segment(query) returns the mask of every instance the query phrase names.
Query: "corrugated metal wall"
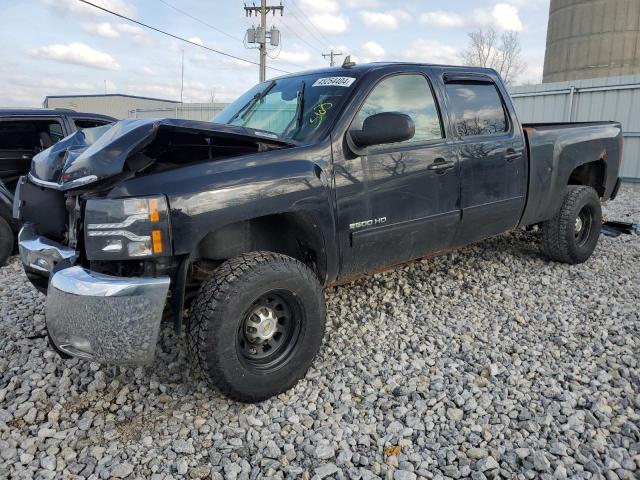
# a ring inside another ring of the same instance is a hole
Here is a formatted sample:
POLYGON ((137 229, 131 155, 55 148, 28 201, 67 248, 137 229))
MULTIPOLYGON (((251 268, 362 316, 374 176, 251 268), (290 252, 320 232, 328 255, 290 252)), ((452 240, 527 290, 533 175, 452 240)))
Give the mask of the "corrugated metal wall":
POLYGON ((519 117, 523 123, 544 122, 570 122, 612 120, 621 122, 625 138, 623 166, 620 175, 625 178, 640 181, 640 75, 580 80, 514 87, 509 89, 519 117))
POLYGON ((47 108, 69 108, 79 112, 96 113, 107 115, 120 119, 130 117, 129 112, 134 109, 170 108, 180 103, 165 100, 114 94, 107 94, 105 95, 52 96, 47 98, 43 106, 47 108))
POLYGON ((227 103, 189 103, 187 104, 178 104, 167 106, 162 106, 158 108, 143 108, 131 109, 128 113, 129 118, 175 118, 191 120, 206 121, 210 120, 227 106, 227 103))

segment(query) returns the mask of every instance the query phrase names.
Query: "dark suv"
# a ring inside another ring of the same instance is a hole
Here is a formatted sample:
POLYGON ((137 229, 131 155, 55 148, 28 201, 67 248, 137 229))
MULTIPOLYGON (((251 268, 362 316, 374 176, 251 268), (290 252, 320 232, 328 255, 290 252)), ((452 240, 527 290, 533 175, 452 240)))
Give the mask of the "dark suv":
POLYGON ((13 195, 18 178, 29 171, 32 157, 41 151, 50 147, 63 138, 79 130, 96 127, 112 123, 117 119, 103 115, 77 112, 65 109, 0 109, 0 266, 14 249, 14 234, 19 230, 19 224, 12 219, 11 210, 13 195))

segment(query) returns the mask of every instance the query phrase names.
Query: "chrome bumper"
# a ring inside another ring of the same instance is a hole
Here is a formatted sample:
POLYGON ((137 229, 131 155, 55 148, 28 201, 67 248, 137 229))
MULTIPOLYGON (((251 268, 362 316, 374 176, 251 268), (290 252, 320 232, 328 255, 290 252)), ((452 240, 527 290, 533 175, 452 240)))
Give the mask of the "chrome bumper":
POLYGON ((77 259, 77 251, 36 235, 32 225, 25 225, 19 235, 19 250, 26 272, 36 272, 39 279, 48 280, 46 307, 46 322, 51 340, 61 352, 101 363, 118 364, 146 364, 153 360, 163 312, 170 283, 169 277, 117 277, 101 274, 73 265, 77 259), (56 271, 54 267, 63 260, 66 267, 56 271))
POLYGON ((28 269, 34 270, 46 276, 51 272, 56 264, 62 261, 68 261, 70 265, 74 264, 78 256, 75 250, 59 244, 37 234, 32 224, 25 224, 20 231, 18 237, 18 245, 21 258, 23 265, 28 269))
POLYGON ((49 282, 46 305, 46 322, 51 339, 61 351, 70 355, 108 364, 146 364, 153 361, 163 311, 170 282, 169 277, 147 278, 122 278, 96 273, 78 266, 74 266, 54 273, 49 282))

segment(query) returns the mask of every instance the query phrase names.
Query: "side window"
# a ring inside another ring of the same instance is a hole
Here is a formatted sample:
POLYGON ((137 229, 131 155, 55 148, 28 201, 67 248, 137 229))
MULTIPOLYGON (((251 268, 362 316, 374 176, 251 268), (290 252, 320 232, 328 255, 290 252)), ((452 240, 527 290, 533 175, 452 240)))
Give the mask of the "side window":
POLYGON ((48 127, 48 133, 51 139, 52 143, 56 143, 63 138, 64 138, 64 133, 61 124, 57 123, 50 123, 48 127))
POLYGON ((105 125, 110 123, 112 123, 104 120, 86 119, 73 119, 74 123, 77 129, 80 130, 87 128, 93 128, 105 125))
POLYGON ((0 149, 11 150, 22 150, 39 151, 49 147, 64 137, 62 126, 57 120, 47 119, 25 120, 5 121, 0 122, 0 149))
POLYGON ((449 109, 453 117, 456 132, 463 137, 482 135, 495 135, 507 131, 508 125, 503 105, 497 90, 494 84, 482 82, 465 81, 446 83, 446 90, 449 101, 449 109))
POLYGON ((415 135, 411 141, 423 141, 443 138, 442 129, 435 101, 429 84, 424 76, 417 74, 400 74, 382 80, 369 95, 353 122, 351 128, 360 129, 365 119, 372 115, 385 112, 399 112, 409 115, 415 123, 415 135))

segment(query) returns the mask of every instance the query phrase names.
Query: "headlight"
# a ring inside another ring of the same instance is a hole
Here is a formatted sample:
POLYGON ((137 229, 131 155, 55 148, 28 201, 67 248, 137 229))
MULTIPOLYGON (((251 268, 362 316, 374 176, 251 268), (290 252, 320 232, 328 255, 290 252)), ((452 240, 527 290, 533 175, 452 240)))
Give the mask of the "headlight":
POLYGON ((150 257, 167 256, 171 254, 171 244, 167 202, 164 196, 112 199, 91 199, 86 202, 84 228, 86 255, 89 260, 118 260, 150 257))

